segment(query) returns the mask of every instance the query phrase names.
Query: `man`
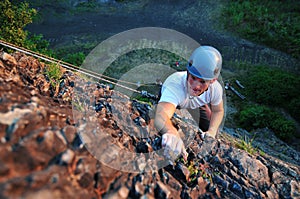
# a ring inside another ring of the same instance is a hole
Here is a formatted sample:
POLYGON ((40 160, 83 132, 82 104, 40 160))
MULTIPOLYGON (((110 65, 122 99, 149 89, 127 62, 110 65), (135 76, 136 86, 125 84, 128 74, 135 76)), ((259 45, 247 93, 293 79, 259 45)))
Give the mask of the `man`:
POLYGON ((210 46, 201 46, 192 53, 187 67, 187 71, 180 72, 176 72, 168 77, 162 86, 161 97, 156 109, 155 120, 155 126, 159 132, 163 133, 162 140, 162 145, 165 149, 174 153, 176 157, 181 153, 186 161, 187 155, 183 142, 171 121, 176 108, 196 110, 200 111, 200 118, 195 118, 199 123, 199 127, 204 133, 203 137, 208 136, 215 138, 224 115, 223 100, 223 88, 217 80, 220 73, 222 62, 222 57, 218 50, 210 46))

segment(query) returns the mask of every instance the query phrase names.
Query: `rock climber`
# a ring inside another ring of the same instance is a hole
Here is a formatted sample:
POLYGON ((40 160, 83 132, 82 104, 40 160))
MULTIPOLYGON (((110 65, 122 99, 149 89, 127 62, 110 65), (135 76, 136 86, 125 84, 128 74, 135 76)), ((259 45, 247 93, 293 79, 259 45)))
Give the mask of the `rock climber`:
POLYGON ((199 124, 199 128, 202 133, 201 136, 204 140, 207 136, 215 138, 218 132, 224 116, 223 97, 223 88, 217 79, 220 73, 222 65, 222 57, 219 51, 213 47, 209 46, 201 46, 196 49, 189 58, 186 71, 176 72, 170 75, 165 81, 162 86, 160 99, 156 108, 154 123, 156 128, 162 135, 162 146, 165 150, 172 151, 176 157, 181 154, 186 161, 187 159, 187 153, 183 142, 177 130, 172 123, 171 119, 177 109, 186 109, 190 112, 194 119, 199 124))

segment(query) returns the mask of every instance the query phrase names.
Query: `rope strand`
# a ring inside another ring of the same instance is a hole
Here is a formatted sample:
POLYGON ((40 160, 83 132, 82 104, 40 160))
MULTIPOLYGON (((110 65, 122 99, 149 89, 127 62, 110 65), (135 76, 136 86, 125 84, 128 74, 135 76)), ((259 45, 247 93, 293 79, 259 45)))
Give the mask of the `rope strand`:
POLYGON ((25 48, 21 47, 18 46, 2 40, 0 40, 0 44, 11 49, 15 50, 34 57, 38 58, 51 63, 59 64, 66 69, 84 74, 90 77, 96 78, 96 79, 104 81, 111 84, 116 85, 131 91, 141 94, 141 91, 136 90, 118 83, 112 81, 116 81, 131 85, 136 85, 136 84, 131 82, 120 80, 101 74, 99 74, 93 71, 88 70, 60 60, 35 52, 25 48))

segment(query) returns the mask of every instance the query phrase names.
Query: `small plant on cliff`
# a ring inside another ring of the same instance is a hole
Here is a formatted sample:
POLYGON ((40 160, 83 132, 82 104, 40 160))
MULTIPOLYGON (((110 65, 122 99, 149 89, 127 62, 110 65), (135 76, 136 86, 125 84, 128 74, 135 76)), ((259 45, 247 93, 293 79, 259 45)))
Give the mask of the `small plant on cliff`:
POLYGON ((53 88, 57 88, 59 86, 60 80, 63 74, 61 66, 58 64, 50 64, 46 66, 46 69, 44 74, 49 78, 50 83, 53 88))
POLYGON ((249 137, 245 135, 244 138, 240 139, 239 141, 235 142, 235 145, 236 147, 245 151, 252 155, 256 154, 257 152, 258 154, 258 149, 254 148, 252 144, 254 140, 255 136, 253 136, 250 140, 249 137))
POLYGON ((187 184, 189 187, 193 187, 197 185, 198 183, 198 178, 200 177, 210 180, 212 183, 212 176, 209 172, 210 167, 208 163, 205 162, 203 163, 196 159, 190 160, 192 161, 186 161, 182 158, 180 158, 176 160, 176 163, 180 162, 186 166, 189 172, 189 173, 186 180, 187 180, 187 184))
POLYGON ((188 177, 188 185, 194 184, 197 180, 199 171, 197 167, 196 166, 192 160, 190 164, 188 167, 189 173, 190 173, 188 177))

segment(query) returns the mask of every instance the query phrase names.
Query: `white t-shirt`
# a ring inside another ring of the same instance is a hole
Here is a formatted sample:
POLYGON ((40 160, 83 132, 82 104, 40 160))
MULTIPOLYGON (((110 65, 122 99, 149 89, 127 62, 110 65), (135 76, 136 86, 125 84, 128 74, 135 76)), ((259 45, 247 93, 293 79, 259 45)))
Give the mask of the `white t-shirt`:
POLYGON ((181 72, 176 72, 168 77, 165 81, 162 87, 162 94, 159 102, 167 102, 171 103, 175 105, 175 107, 196 109, 206 104, 216 105, 220 104, 222 100, 223 90, 221 85, 218 81, 214 81, 213 83, 209 85, 208 90, 203 93, 199 96, 192 97, 188 95, 187 80, 187 71, 181 72))

